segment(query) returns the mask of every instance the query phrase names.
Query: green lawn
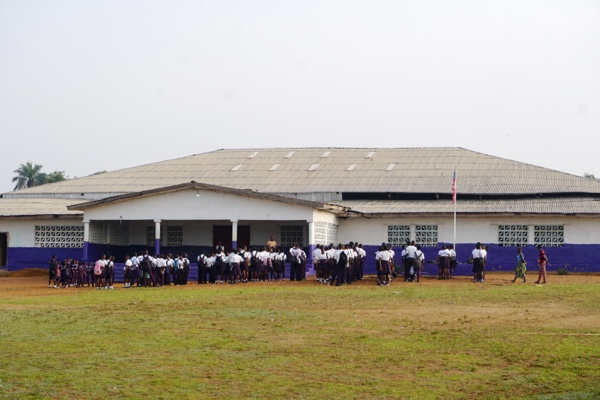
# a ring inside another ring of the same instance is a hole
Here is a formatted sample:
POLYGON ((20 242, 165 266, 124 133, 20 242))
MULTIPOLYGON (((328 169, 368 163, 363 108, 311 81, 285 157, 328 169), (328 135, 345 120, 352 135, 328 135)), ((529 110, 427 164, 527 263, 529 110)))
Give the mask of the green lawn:
POLYGON ((384 289, 367 282, 343 287, 325 287, 314 282, 203 286, 98 291, 87 289, 45 289, 43 278, 1 278, 0 289, 0 398, 159 398, 386 399, 402 398, 427 399, 479 398, 600 399, 600 277, 551 277, 556 282, 545 286, 507 283, 508 275, 494 275, 484 284, 473 284, 465 278, 450 282, 428 279, 421 285, 398 283, 384 289))

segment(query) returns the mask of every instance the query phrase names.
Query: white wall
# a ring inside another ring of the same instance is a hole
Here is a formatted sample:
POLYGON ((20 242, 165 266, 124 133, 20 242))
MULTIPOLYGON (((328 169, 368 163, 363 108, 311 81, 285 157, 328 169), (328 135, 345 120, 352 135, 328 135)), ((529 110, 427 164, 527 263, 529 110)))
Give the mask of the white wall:
POLYGON ((99 206, 85 211, 85 219, 92 220, 150 220, 158 219, 165 220, 220 220, 231 221, 256 220, 273 221, 300 220, 307 221, 312 218, 312 207, 305 206, 215 192, 190 190, 186 190, 178 192, 169 193, 99 206))
MULTIPOLYGON (((457 221, 457 243, 498 243, 498 226, 507 224, 516 225, 564 225, 565 243, 576 244, 600 244, 600 218, 596 217, 589 218, 569 216, 554 216, 524 217, 518 216, 462 217, 458 216, 457 221)), ((438 242, 453 243, 453 217, 404 217, 402 218, 352 218, 342 221, 339 228, 339 238, 341 242, 346 243, 352 240, 361 242, 365 244, 376 245, 387 241, 387 226, 392 224, 411 225, 411 229, 414 235, 414 225, 421 224, 438 224, 438 242)), ((533 240, 532 234, 529 240, 533 240)))
POLYGON ((81 219, 22 219, 8 220, 4 219, 0 221, 0 232, 4 233, 8 233, 8 247, 34 247, 35 241, 35 225, 52 226, 83 226, 81 219))

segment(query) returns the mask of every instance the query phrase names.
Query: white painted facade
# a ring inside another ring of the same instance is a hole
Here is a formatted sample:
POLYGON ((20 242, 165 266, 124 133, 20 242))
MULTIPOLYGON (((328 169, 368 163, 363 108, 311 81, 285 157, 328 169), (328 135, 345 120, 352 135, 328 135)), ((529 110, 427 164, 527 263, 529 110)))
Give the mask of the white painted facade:
MULTIPOLYGON (((534 228, 538 225, 564 225, 565 244, 598 244, 600 240, 600 217, 552 216, 491 216, 458 216, 456 243, 498 243, 498 225, 525 225, 529 226, 528 245, 534 245, 534 228)), ((438 241, 442 243, 453 243, 453 217, 422 216, 418 217, 408 216, 410 217, 374 218, 352 218, 344 220, 339 228, 341 242, 346 243, 352 240, 372 244, 378 244, 388 241, 387 232, 388 225, 410 225, 411 239, 415 239, 414 234, 416 225, 427 225, 432 224, 438 226, 438 241)))
POLYGON ((0 233, 7 233, 8 241, 8 246, 17 248, 22 247, 35 247, 35 226, 84 226, 80 218, 58 218, 47 218, 45 219, 4 219, 0 221, 0 233))

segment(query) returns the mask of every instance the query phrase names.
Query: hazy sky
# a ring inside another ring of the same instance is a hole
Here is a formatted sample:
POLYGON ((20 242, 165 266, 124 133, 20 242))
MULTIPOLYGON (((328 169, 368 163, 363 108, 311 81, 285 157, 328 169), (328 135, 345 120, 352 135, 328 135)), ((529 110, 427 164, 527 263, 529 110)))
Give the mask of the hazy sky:
POLYGON ((346 147, 406 147, 455 146, 580 175, 586 172, 600 174, 600 1, 553 0, 453 1, 246 1, 0 0, 0 192, 13 190, 13 171, 28 160, 43 165, 45 171, 63 170, 70 178, 224 148, 329 146, 346 147))

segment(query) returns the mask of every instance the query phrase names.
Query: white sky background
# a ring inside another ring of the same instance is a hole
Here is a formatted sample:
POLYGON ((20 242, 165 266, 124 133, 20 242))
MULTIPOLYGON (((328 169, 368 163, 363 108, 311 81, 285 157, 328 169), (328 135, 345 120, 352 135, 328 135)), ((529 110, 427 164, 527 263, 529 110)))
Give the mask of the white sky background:
POLYGON ((0 0, 0 192, 13 190, 13 171, 27 161, 42 164, 45 172, 61 170, 71 177, 138 165, 225 148, 268 147, 406 147, 455 146, 579 175, 585 172, 600 174, 600 1, 373 1, 164 1, 0 0))

